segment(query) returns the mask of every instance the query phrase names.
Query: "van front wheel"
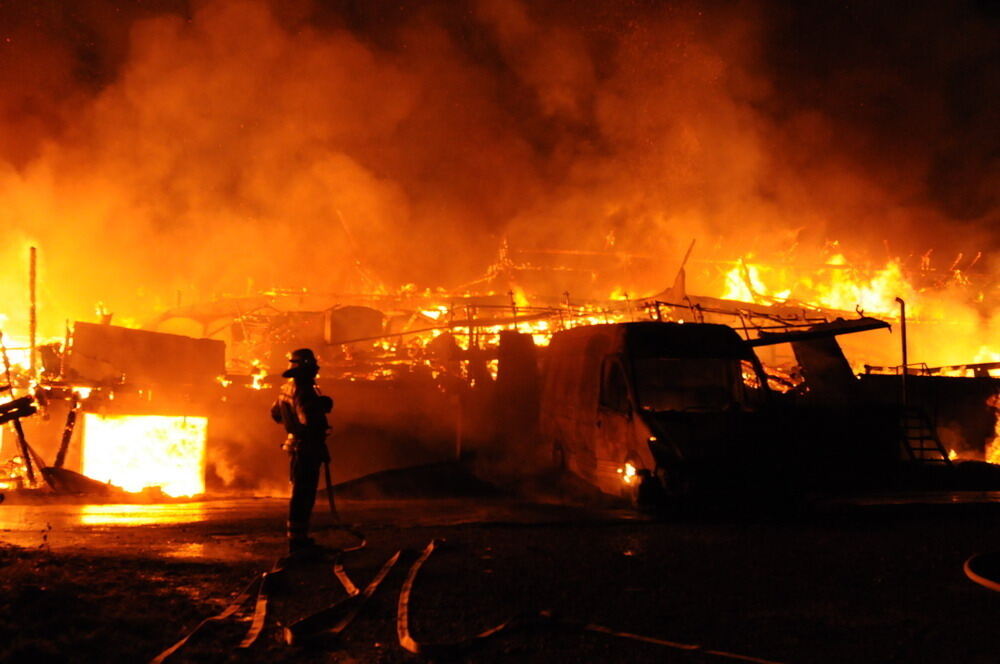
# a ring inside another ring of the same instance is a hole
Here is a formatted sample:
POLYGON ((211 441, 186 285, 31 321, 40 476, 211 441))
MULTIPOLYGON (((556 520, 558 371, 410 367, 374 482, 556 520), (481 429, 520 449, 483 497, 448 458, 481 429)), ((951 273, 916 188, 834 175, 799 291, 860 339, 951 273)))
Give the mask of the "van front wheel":
POLYGON ((678 509, 690 498, 692 491, 692 481, 682 464, 678 463, 667 466, 663 465, 657 465, 654 475, 662 492, 662 507, 669 510, 678 509))
POLYGON ((634 509, 645 511, 655 511, 660 509, 666 497, 660 483, 653 473, 646 469, 639 469, 636 473, 636 481, 628 489, 630 501, 634 509))

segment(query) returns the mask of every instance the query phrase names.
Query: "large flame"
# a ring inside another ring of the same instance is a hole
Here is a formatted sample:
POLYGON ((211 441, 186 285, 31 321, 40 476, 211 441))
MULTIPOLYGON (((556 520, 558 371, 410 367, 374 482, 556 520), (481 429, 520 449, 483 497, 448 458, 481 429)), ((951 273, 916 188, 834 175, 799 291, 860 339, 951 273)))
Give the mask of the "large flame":
MULTIPOLYGON (((891 260, 881 267, 869 270, 851 265, 842 253, 831 255, 818 269, 806 270, 769 264, 754 259, 753 255, 744 256, 725 276, 724 298, 753 302, 761 299, 783 301, 791 298, 822 307, 850 312, 859 309, 871 315, 893 316, 899 311, 895 297, 913 298, 918 291, 905 276, 899 260, 891 260)), ((918 314, 920 310, 914 309, 909 313, 918 314)))
MULTIPOLYGON (((870 267, 852 264, 841 252, 826 257, 818 266, 807 268, 762 260, 750 254, 742 257, 725 273, 722 298, 763 303, 802 303, 849 313, 857 311, 896 322, 901 315, 897 296, 905 301, 910 330, 910 355, 912 359, 933 366, 993 362, 1000 358, 1000 348, 993 341, 1000 326, 1000 317, 993 307, 996 295, 987 288, 978 291, 960 270, 945 271, 946 277, 929 286, 918 284, 919 271, 905 270, 899 259, 890 259, 880 266, 870 267)), ((877 345, 864 348, 868 356, 858 359, 871 364, 899 364, 898 359, 877 345)))
POLYGON ((139 491, 148 487, 158 487, 166 494, 172 496, 191 496, 204 493, 207 418, 186 416, 112 415, 105 416, 89 413, 84 416, 83 473, 89 477, 121 487, 129 491, 139 491))

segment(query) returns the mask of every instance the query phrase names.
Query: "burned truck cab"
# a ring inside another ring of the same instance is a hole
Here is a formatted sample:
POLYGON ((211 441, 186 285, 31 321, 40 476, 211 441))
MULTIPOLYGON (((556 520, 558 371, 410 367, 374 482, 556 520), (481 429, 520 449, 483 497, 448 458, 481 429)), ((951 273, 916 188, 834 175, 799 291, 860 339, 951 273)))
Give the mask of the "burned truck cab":
POLYGON ((547 351, 543 372, 540 429, 544 443, 551 444, 555 461, 608 494, 634 495, 640 483, 653 480, 666 495, 687 493, 695 480, 710 465, 740 466, 758 430, 759 411, 770 401, 764 370, 750 347, 729 326, 691 323, 638 322, 575 328, 555 334, 547 351))

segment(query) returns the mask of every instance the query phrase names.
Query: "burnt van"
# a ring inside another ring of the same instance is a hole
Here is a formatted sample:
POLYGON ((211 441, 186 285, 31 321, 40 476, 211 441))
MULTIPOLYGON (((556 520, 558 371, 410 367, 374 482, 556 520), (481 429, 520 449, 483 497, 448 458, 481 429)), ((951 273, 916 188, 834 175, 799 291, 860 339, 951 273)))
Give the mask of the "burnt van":
POLYGON ((771 399, 764 371, 752 348, 729 326, 711 324, 652 322, 639 322, 579 327, 554 334, 544 358, 539 423, 543 444, 550 445, 555 462, 606 493, 641 498, 641 485, 661 496, 683 496, 708 479, 727 484, 733 477, 753 474, 752 467, 767 463, 768 452, 761 449, 761 413, 771 399))

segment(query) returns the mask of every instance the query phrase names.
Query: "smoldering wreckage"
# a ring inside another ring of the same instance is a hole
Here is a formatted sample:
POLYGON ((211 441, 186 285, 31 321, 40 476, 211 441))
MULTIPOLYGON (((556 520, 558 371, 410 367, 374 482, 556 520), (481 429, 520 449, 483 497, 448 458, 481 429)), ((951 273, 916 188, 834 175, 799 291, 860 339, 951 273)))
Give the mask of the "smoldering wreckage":
POLYGON ((318 385, 336 398, 334 474, 338 483, 382 470, 458 459, 489 480, 502 482, 559 468, 641 508, 690 507, 733 496, 795 501, 816 493, 907 488, 1000 489, 1000 467, 985 462, 997 432, 998 362, 934 368, 907 360, 905 302, 898 323, 902 361, 898 367, 870 367, 857 376, 837 341, 842 335, 885 334, 891 323, 869 316, 790 301, 749 302, 688 294, 684 274, 690 250, 672 286, 649 298, 581 301, 536 296, 529 304, 510 260, 488 271, 482 294, 416 293, 338 296, 275 292, 179 307, 165 312, 142 329, 79 321, 68 327, 65 341, 30 345, 25 365, 13 365, 5 350, 3 467, 0 485, 11 500, 37 500, 53 494, 108 501, 157 500, 216 494, 281 492, 288 479, 273 459, 268 408, 289 350, 314 347, 323 367, 318 385))

